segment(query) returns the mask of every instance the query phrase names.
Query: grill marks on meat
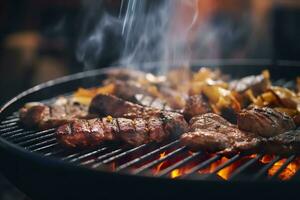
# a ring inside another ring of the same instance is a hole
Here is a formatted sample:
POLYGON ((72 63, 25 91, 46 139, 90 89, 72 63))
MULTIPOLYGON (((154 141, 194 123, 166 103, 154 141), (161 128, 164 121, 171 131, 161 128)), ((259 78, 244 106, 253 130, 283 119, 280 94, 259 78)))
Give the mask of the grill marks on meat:
POLYGON ((270 108, 252 108, 244 111, 240 114, 243 119, 238 122, 239 128, 237 126, 230 123, 220 116, 215 114, 209 113, 192 118, 190 122, 190 131, 182 135, 180 139, 183 144, 189 147, 193 150, 203 150, 209 152, 216 152, 222 154, 228 154, 240 152, 252 153, 261 152, 269 154, 285 155, 298 154, 300 153, 300 130, 290 130, 296 128, 291 118, 277 112, 270 108), (245 130, 240 130, 242 126, 245 130))
POLYGON ((295 129, 296 126, 292 118, 282 113, 278 112, 271 108, 265 107, 261 108, 253 107, 254 108, 246 109, 242 110, 238 115, 237 123, 239 128, 246 131, 252 132, 264 137, 269 137, 278 135, 292 129, 295 129))
POLYGON ((75 119, 88 117, 87 111, 87 107, 80 104, 69 99, 63 97, 59 97, 52 105, 47 105, 40 103, 30 103, 26 104, 23 108, 21 108, 19 113, 21 122, 28 127, 42 129, 40 130, 57 127, 63 124, 71 122, 75 120, 75 119))
POLYGON ((57 129, 56 134, 58 141, 64 145, 70 147, 86 147, 95 146, 105 141, 111 141, 120 140, 127 144, 136 146, 151 142, 161 142, 167 138, 172 134, 180 134, 187 131, 187 124, 182 117, 177 113, 159 117, 154 116, 146 119, 140 118, 133 119, 121 118, 114 118, 108 117, 100 119, 84 120, 77 120, 71 123, 62 126, 57 129))
POLYGON ((95 146, 100 143, 104 141, 108 141, 113 140, 115 136, 114 132, 119 130, 113 121, 109 122, 107 119, 96 119, 86 120, 82 120, 77 120, 67 124, 60 126, 56 131, 56 136, 59 142, 66 146, 71 147, 76 147, 95 146))
POLYGON ((299 154, 300 152, 300 130, 292 130, 294 131, 289 131, 279 135, 269 138, 263 142, 262 147, 262 151, 269 154, 277 154, 284 155, 299 154))
POLYGON ((128 144, 135 146, 151 142, 161 142, 167 138, 172 134, 177 136, 188 130, 188 125, 184 118, 181 114, 172 112, 164 111, 148 107, 144 107, 140 105, 132 103, 111 95, 105 95, 101 94, 96 96, 92 101, 89 109, 90 113, 100 116, 106 116, 111 115, 111 117, 102 118, 102 123, 96 120, 95 122, 90 120, 78 120, 72 124, 68 124, 61 127, 57 130, 57 137, 61 142, 61 143, 72 147, 93 146, 99 144, 104 141, 111 140, 120 140, 128 144), (100 126, 106 127, 109 126, 110 128, 103 129, 97 128, 100 126), (74 127, 74 124, 79 126, 72 129, 67 127, 74 127), (113 121, 110 123, 106 122, 109 118, 113 121), (84 129, 87 123, 89 124, 88 129, 84 129), (86 141, 77 141, 79 138, 86 141), (107 133, 109 137, 105 137, 107 133), (94 130, 94 123, 96 127, 94 130))
POLYGON ((195 117, 191 119, 190 124, 190 131, 182 135, 180 139, 183 144, 189 147, 193 150, 198 150, 200 149, 209 152, 217 152, 221 154, 229 154, 238 152, 243 151, 252 151, 258 148, 260 143, 260 137, 252 133, 246 132, 240 130, 234 125, 230 123, 220 116, 216 114, 211 113, 207 113, 200 116, 195 117))

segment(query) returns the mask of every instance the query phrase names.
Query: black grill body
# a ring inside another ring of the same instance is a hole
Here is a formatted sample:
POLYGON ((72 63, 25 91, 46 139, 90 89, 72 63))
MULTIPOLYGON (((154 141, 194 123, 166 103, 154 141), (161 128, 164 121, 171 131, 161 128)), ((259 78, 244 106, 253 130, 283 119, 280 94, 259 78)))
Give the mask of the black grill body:
MULTIPOLYGON (((114 144, 107 145, 105 144, 93 149, 82 151, 67 151, 60 147, 56 142, 53 129, 42 131, 26 130, 19 124, 16 111, 26 103, 32 101, 45 101, 60 95, 68 95, 79 87, 90 87, 99 85, 106 76, 108 70, 97 70, 85 72, 65 77, 39 85, 24 92, 14 98, 2 107, 0 115, 1 119, 0 130, 0 150, 1 162, 0 169, 6 176, 24 192, 34 199, 152 199, 156 198, 160 199, 215 198, 233 197, 246 199, 273 198, 281 197, 288 198, 294 198, 300 194, 297 190, 300 183, 300 175, 296 174, 289 182, 282 182, 277 177, 280 173, 297 156, 291 156, 287 158, 284 164, 272 178, 266 176, 267 170, 282 157, 276 156, 269 164, 259 167, 256 172, 244 173, 253 166, 262 155, 246 161, 233 173, 228 181, 222 181, 217 172, 242 158, 242 155, 236 155, 209 174, 198 174, 198 170, 203 169, 222 157, 216 155, 205 159, 191 167, 188 174, 176 179, 170 179, 169 175, 171 171, 203 157, 203 152, 188 154, 188 150, 179 144, 177 140, 168 141, 163 144, 148 144, 133 148, 124 147, 114 144), (182 159, 168 166, 157 174, 153 175, 148 171, 165 161, 184 153, 187 153, 182 159), (167 152, 164 157, 158 157, 162 152, 167 152)), ((273 78, 281 85, 292 88, 293 82, 286 80, 293 80, 299 73, 299 68, 287 66, 279 68, 272 66, 270 70, 273 78)), ((221 70, 234 76, 244 76, 250 74, 255 74, 268 67, 264 65, 249 66, 248 65, 221 65, 221 70)), ((195 65, 196 69, 200 65, 195 65)))

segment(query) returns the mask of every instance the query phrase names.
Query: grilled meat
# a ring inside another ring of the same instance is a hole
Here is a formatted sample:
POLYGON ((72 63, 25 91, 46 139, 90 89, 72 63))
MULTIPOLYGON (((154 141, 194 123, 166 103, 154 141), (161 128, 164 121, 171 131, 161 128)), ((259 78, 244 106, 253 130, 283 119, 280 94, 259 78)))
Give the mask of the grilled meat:
POLYGON ((44 129, 57 127, 63 124, 71 122, 79 118, 84 118, 88 117, 87 112, 87 107, 80 104, 69 99, 63 97, 59 97, 52 105, 48 105, 41 103, 27 103, 24 107, 20 109, 19 113, 21 122, 28 127, 37 128, 42 130, 44 129))
POLYGON ((194 95, 189 97, 187 101, 183 112, 186 119, 190 119, 195 116, 211 112, 212 111, 210 106, 208 103, 207 99, 201 94, 199 95, 194 95))
POLYGON ((109 115, 113 117, 111 121, 110 129, 100 129, 99 126, 105 127, 104 120, 112 117, 103 118, 100 124, 99 119, 95 121, 82 120, 60 127, 57 132, 58 139, 67 146, 75 147, 80 146, 93 146, 107 140, 120 140, 128 144, 134 145, 138 145, 154 141, 156 142, 160 142, 169 137, 171 133, 177 136, 188 130, 188 125, 183 116, 177 113, 165 111, 143 106, 126 101, 111 95, 105 95, 99 94, 92 101, 89 110, 90 113, 95 114, 101 117, 109 115), (78 141, 77 138, 86 138, 85 141, 78 141), (88 124, 88 128, 86 129, 86 124, 88 124), (96 128, 93 127, 95 122, 96 128), (74 126, 75 123, 75 128, 69 128, 74 126), (110 135, 106 138, 106 134, 110 135), (91 134, 96 136, 90 136, 91 134))
POLYGON ((288 131, 286 132, 264 140, 261 146, 261 151, 268 154, 282 155, 287 156, 293 154, 300 154, 300 131, 298 130, 291 130, 293 131, 288 131))
POLYGON ((128 118, 145 117, 149 115, 153 115, 160 112, 160 110, 148 107, 146 107, 126 101, 115 96, 111 95, 108 95, 100 94, 96 96, 95 96, 92 101, 89 108, 89 113, 97 115, 101 117, 104 117, 110 115, 114 117, 122 117, 126 116, 126 118, 128 118))
POLYGON ((239 128, 239 129, 255 133, 261 136, 265 137, 269 137, 278 135, 283 133, 296 127, 294 122, 292 118, 282 113, 278 112, 271 108, 266 107, 260 108, 256 107, 252 107, 254 108, 246 109, 242 110, 238 115, 237 123, 239 128))
POLYGON ((136 94, 148 95, 149 96, 151 95, 144 86, 143 86, 139 83, 135 81, 121 81, 118 80, 114 81, 115 88, 114 95, 115 95, 122 99, 131 101, 136 102, 137 102, 137 99, 135 97, 136 94))
POLYGON ((115 137, 114 132, 117 132, 117 128, 115 120, 114 121, 110 121, 104 118, 105 119, 96 119, 86 120, 84 119, 80 120, 76 120, 70 123, 60 126, 56 131, 56 136, 59 142, 64 145, 68 147, 78 147, 95 146, 104 141, 112 141, 115 137))
POLYGON ((152 116, 146 119, 140 118, 131 119, 125 118, 114 118, 108 117, 100 119, 82 120, 77 120, 71 123, 63 125, 57 129, 56 134, 58 141, 64 145, 70 147, 84 147, 95 146, 105 141, 111 141, 120 140, 127 144, 136 146, 151 142, 161 142, 171 135, 179 135, 187 130, 187 124, 181 115, 174 113, 160 113, 160 116, 152 116))
POLYGON ((180 139, 183 144, 189 147, 193 150, 198 150, 200 149, 209 152, 217 152, 223 154, 228 154, 243 151, 252 151, 258 149, 261 141, 261 137, 249 132, 245 132, 240 130, 234 125, 230 123, 219 115, 211 113, 207 113, 200 116, 195 117, 191 119, 190 124, 190 131, 182 135, 180 139))

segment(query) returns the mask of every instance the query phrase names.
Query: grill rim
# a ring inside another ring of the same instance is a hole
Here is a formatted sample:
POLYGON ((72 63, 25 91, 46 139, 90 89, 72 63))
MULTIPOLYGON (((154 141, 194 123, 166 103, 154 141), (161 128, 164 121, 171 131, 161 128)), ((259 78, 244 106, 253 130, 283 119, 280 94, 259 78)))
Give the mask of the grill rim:
MULTIPOLYGON (((191 179, 171 179, 167 177, 163 176, 145 176, 138 174, 125 173, 121 171, 112 172, 103 167, 95 169, 71 163, 55 158, 43 155, 39 153, 30 151, 11 142, 7 140, 0 136, 0 148, 14 154, 27 159, 34 162, 45 162, 55 166, 59 166, 63 169, 67 169, 74 168, 81 170, 85 173, 88 171, 94 171, 99 175, 108 174, 122 178, 126 180, 129 178, 140 178, 143 180, 147 179, 151 180, 156 179, 165 179, 166 181, 177 182, 194 182, 195 180, 191 179)), ((13 108, 14 112, 16 109, 16 103, 22 100, 27 96, 45 89, 65 83, 82 79, 86 79, 90 77, 95 77, 100 75, 104 75, 112 70, 116 69, 120 69, 120 67, 107 67, 109 68, 93 70, 78 73, 66 76, 43 83, 33 87, 19 94, 10 100, 1 107, 0 112, 0 121, 3 121, 4 117, 6 117, 9 112, 9 108, 13 108)), ((217 182, 214 180, 204 179, 202 180, 196 180, 198 182, 217 182)), ((245 182, 249 185, 249 181, 243 180, 234 180, 234 182, 245 182)), ((284 184, 291 184, 296 179, 292 179, 284 184)), ((266 180, 257 180, 253 183, 264 182, 266 180)), ((278 182, 283 183, 282 181, 276 180, 272 180, 272 182, 278 182)), ((261 65, 262 69, 268 68, 264 65, 261 65)), ((201 65, 198 65, 196 67, 200 69, 201 65)), ((227 181, 219 181, 225 183, 227 185, 227 181)), ((229 184, 233 182, 228 182, 229 184)), ((297 176, 297 174, 294 175, 297 176)))

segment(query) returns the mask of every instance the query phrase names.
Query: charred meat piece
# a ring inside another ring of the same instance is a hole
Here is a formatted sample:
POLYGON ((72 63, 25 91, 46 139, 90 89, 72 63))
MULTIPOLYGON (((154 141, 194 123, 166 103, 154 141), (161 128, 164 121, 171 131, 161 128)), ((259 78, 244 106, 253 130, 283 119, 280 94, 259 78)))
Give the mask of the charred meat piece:
POLYGON ((254 95, 256 95, 260 94, 265 91, 270 87, 271 83, 269 79, 269 75, 270 76, 268 71, 263 71, 262 74, 258 75, 255 76, 255 75, 245 77, 239 80, 233 81, 230 83, 229 87, 230 89, 240 93, 244 92, 249 89, 250 89, 253 91, 254 95))
POLYGON ((135 81, 121 81, 118 80, 114 81, 115 88, 114 95, 118 96, 120 98, 131 101, 136 102, 137 102, 137 99, 135 97, 136 94, 148 95, 149 96, 151 95, 144 86, 143 86, 139 83, 135 81))
POLYGON ((43 130, 44 129, 57 127, 63 124, 71 122, 75 120, 75 119, 88 117, 87 114, 87 107, 71 100, 63 97, 59 97, 52 105, 48 105, 41 103, 27 103, 24 107, 20 109, 19 114, 21 122, 27 127, 36 128, 43 130))
POLYGON ((126 116, 126 118, 146 117, 148 115, 153 115, 160 112, 160 110, 148 107, 146 107, 126 101, 115 96, 111 95, 100 94, 96 96, 95 96, 92 101, 89 108, 89 113, 97 115, 101 117, 104 117, 110 115, 114 117, 122 117, 126 116))
POLYGON ((230 123, 219 115, 211 113, 207 113, 200 116, 195 117, 191 119, 190 124, 190 131, 182 135, 180 139, 183 144, 189 147, 193 150, 203 150, 209 152, 217 152, 221 154, 229 154, 238 152, 243 151, 250 152, 254 151, 259 148, 259 145, 262 139, 257 135, 239 130, 236 126, 230 123))
POLYGON ((190 119, 195 116, 207 113, 212 112, 210 105, 208 103, 207 99, 201 94, 199 95, 194 95, 189 97, 187 101, 183 112, 186 119, 190 119))
POLYGON ((268 154, 274 154, 276 155, 281 154, 279 155, 287 156, 293 154, 300 154, 300 131, 298 130, 291 130, 293 131, 288 131, 279 135, 272 137, 269 138, 265 140, 264 141, 261 146, 261 151, 268 154))
POLYGON ((265 137, 269 137, 278 135, 283 133, 289 130, 295 129, 295 124, 292 118, 287 115, 283 113, 278 112, 271 108, 266 107, 260 108, 256 107, 252 107, 252 108, 242 110, 238 115, 237 123, 239 128, 239 129, 247 131, 258 134, 259 135, 265 137))
POLYGON ((161 142, 172 134, 173 135, 178 135, 186 131, 187 131, 188 126, 182 116, 178 114, 162 113, 160 117, 154 116, 146 119, 140 118, 131 119, 123 118, 114 118, 108 117, 100 119, 84 120, 77 120, 71 123, 63 125, 56 130, 56 135, 59 142, 68 147, 86 147, 95 146, 105 141, 120 140, 127 144, 136 146, 151 142, 161 142))
POLYGON ((83 119, 81 120, 76 120, 70 123, 60 126, 56 131, 56 136, 59 142, 65 146, 70 147, 86 147, 95 146, 105 141, 110 141, 116 138, 115 137, 114 132, 117 132, 118 130, 115 120, 110 122, 108 119, 95 119, 87 120, 83 119))

